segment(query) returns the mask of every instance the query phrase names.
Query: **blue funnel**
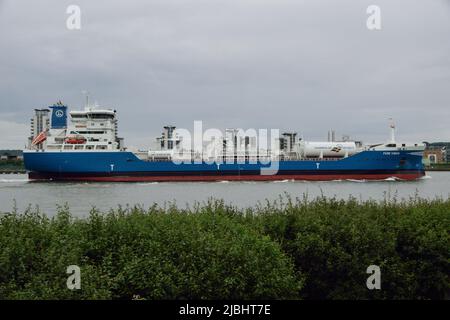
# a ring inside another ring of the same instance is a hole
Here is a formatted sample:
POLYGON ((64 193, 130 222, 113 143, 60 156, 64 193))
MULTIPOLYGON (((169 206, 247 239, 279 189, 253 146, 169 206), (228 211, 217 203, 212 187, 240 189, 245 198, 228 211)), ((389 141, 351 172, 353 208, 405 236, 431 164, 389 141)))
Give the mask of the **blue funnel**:
POLYGON ((53 110, 52 111, 51 126, 52 129, 63 129, 67 128, 67 106, 63 105, 60 101, 55 105, 48 107, 53 110))

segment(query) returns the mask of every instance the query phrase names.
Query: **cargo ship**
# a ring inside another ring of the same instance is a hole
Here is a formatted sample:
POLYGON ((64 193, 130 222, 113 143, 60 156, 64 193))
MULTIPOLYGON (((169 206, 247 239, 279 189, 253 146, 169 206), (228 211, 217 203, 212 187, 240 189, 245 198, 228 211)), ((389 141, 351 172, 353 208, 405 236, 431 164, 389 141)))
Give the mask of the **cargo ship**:
POLYGON ((24 161, 30 180, 120 182, 141 181, 237 181, 304 180, 381 180, 386 179, 415 180, 425 175, 422 159, 425 146, 421 143, 400 143, 395 141, 395 126, 391 124, 391 136, 388 142, 368 145, 355 141, 335 141, 334 135, 325 142, 313 142, 305 141, 294 132, 283 133, 278 139, 275 147, 250 151, 249 145, 254 144, 254 138, 239 134, 240 130, 228 129, 221 143, 224 147, 220 154, 212 156, 201 151, 183 149, 183 162, 178 155, 181 140, 174 126, 165 126, 162 135, 156 139, 155 147, 144 150, 130 150, 124 146, 124 140, 118 137, 118 122, 116 110, 94 106, 87 104, 83 110, 69 112, 68 107, 59 102, 46 109, 36 110, 29 145, 24 152, 24 161))

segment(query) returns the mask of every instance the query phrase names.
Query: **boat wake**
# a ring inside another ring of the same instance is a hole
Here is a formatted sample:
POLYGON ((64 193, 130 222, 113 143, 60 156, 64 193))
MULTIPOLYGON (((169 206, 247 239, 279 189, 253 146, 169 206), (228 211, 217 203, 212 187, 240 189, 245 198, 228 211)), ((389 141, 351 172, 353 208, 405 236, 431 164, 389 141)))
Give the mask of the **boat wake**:
POLYGON ((345 181, 352 182, 359 182, 359 183, 363 182, 367 182, 369 180, 363 179, 345 179, 345 181))
POLYGON ((0 179, 0 183, 12 183, 23 182, 27 182, 30 180, 26 179, 0 179))
POLYGON ((136 184, 140 186, 155 185, 160 183, 158 182, 148 182, 146 183, 138 183, 136 184))
MULTIPOLYGON (((387 177, 389 178, 381 179, 347 179, 344 181, 355 182, 397 182, 410 181, 396 177, 387 177)), ((419 178, 416 180, 420 180, 424 178, 419 178)))

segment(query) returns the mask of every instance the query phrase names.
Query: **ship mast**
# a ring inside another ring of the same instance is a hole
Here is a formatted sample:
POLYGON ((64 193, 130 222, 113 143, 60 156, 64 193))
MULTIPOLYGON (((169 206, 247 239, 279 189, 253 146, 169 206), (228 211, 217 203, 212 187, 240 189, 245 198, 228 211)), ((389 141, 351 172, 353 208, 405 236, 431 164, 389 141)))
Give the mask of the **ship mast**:
POLYGON ((89 93, 90 95, 89 91, 85 90, 82 91, 82 92, 85 96, 85 109, 86 111, 89 107, 89 93))
POLYGON ((391 143, 395 143, 395 124, 392 118, 389 118, 390 122, 390 141, 391 143))

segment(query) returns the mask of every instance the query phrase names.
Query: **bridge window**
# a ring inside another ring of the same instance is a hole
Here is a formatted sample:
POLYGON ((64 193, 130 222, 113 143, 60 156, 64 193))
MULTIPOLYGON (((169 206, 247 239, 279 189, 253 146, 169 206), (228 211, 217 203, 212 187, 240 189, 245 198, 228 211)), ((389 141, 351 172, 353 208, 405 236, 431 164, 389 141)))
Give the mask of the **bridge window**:
POLYGON ((104 120, 109 119, 113 119, 114 117, 114 115, 110 114, 91 114, 90 117, 92 119, 102 119, 104 120))

